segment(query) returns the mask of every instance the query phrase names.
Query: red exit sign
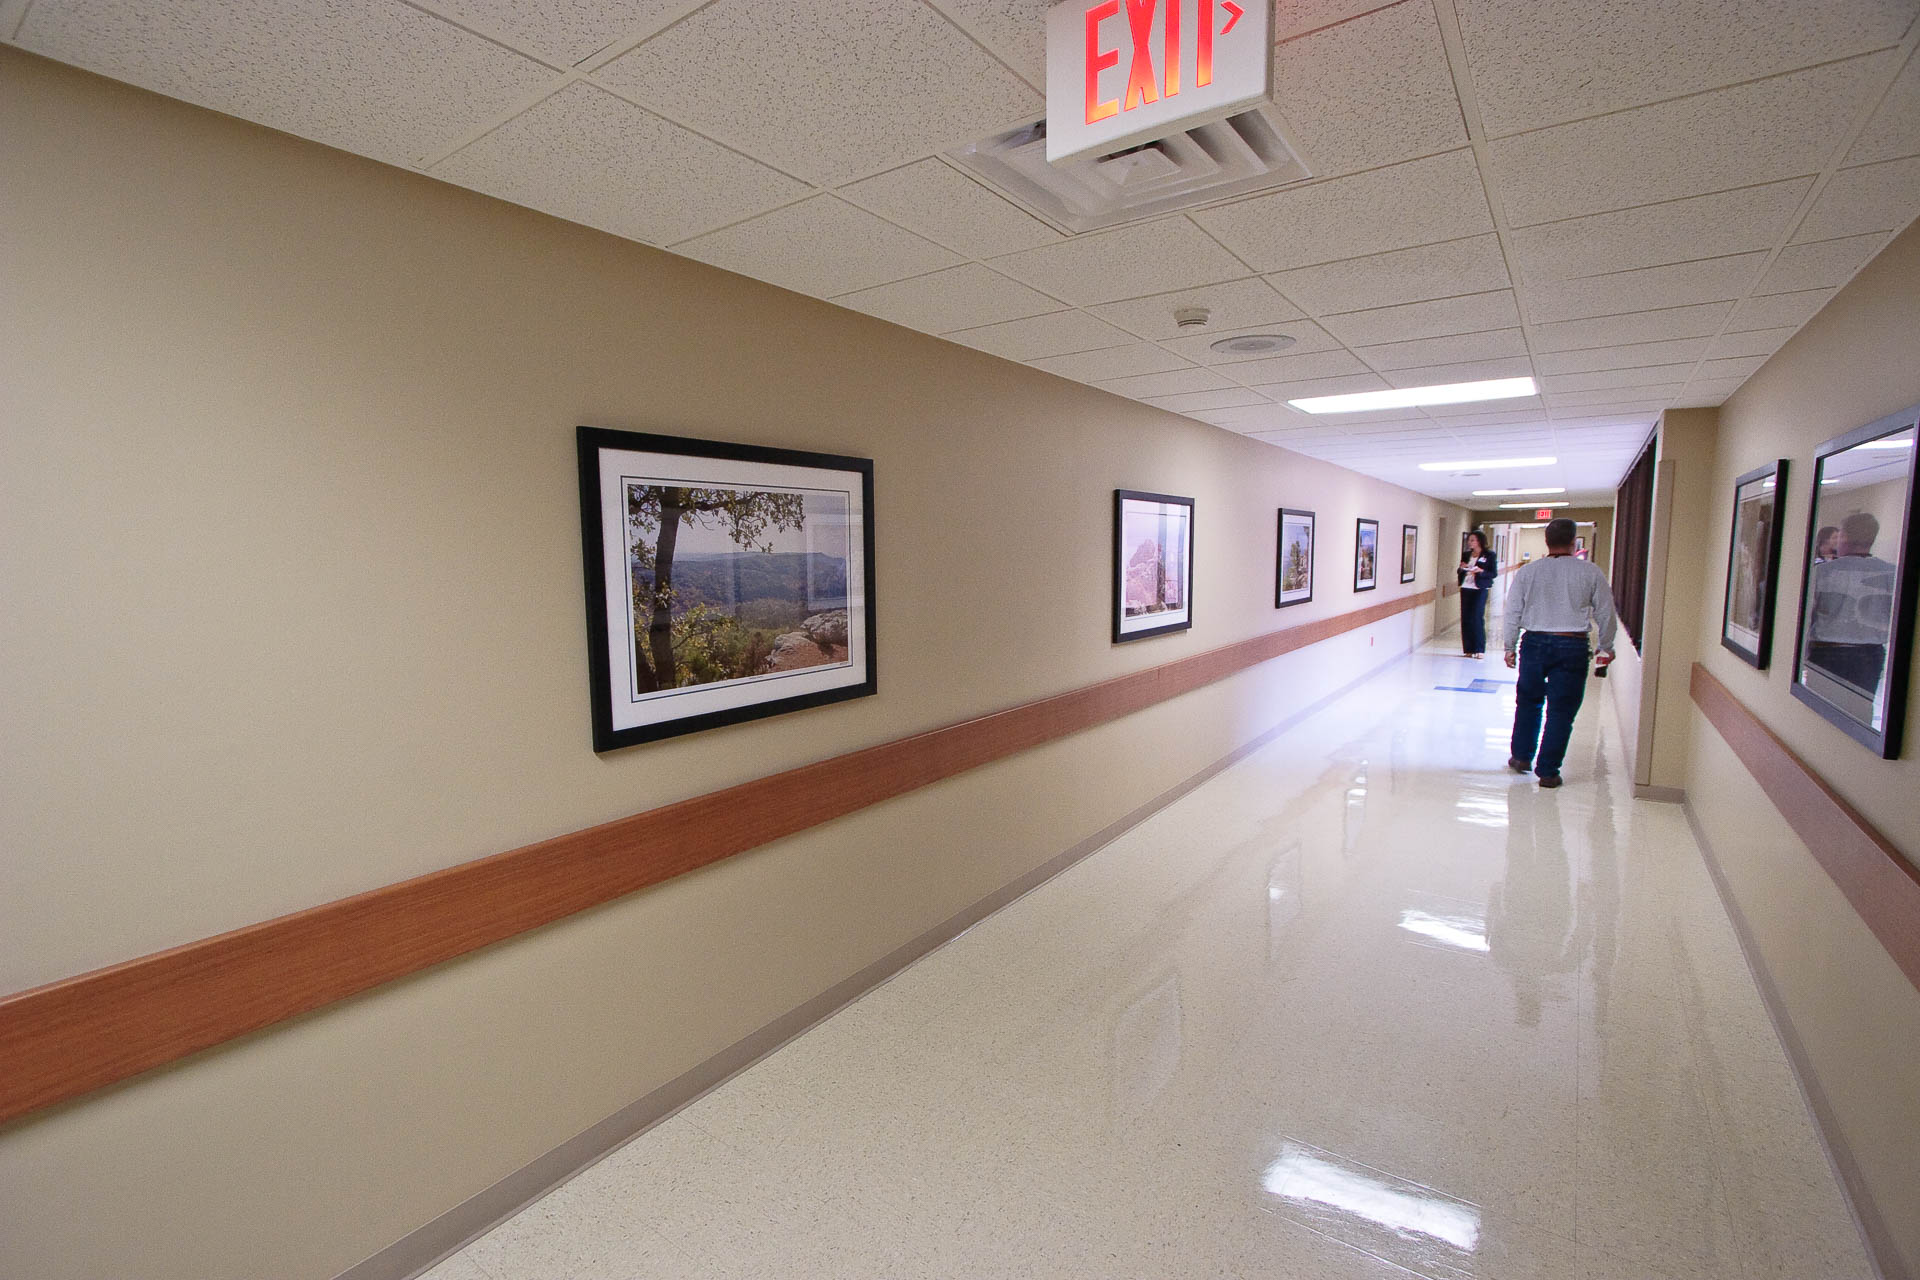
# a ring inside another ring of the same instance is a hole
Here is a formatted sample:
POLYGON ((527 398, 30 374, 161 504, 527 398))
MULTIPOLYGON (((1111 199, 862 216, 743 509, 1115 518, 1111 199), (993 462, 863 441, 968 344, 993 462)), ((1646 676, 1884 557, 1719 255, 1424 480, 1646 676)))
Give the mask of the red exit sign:
POLYGON ((1049 11, 1047 49, 1048 159, 1055 162, 1076 156, 1106 154, 1216 120, 1254 106, 1269 97, 1271 73, 1271 0, 1066 0, 1049 11))
POLYGON ((1554 517, 1551 509, 1537 509, 1535 513, 1535 519, 1543 521, 1550 520, 1554 517))

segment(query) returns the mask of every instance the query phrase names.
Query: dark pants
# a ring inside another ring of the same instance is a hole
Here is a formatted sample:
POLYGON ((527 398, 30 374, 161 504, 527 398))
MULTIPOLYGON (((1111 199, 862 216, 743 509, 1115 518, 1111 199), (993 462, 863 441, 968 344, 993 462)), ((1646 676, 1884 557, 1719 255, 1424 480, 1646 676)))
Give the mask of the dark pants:
POLYGON ((1519 650, 1516 712, 1511 745, 1512 758, 1533 764, 1535 774, 1543 778, 1559 775, 1575 717, 1583 701, 1590 653, 1586 638, 1528 631, 1522 638, 1519 650), (1546 722, 1542 728, 1542 706, 1546 722))
POLYGON ((1882 645, 1862 644, 1847 644, 1813 641, 1808 646, 1808 663, 1857 688, 1870 699, 1876 696, 1885 666, 1886 647, 1882 645))
POLYGON ((1487 592, 1482 589, 1462 589, 1460 593, 1461 605, 1461 633, 1463 652, 1467 654, 1480 654, 1486 652, 1486 639, 1485 620, 1487 600, 1487 592))

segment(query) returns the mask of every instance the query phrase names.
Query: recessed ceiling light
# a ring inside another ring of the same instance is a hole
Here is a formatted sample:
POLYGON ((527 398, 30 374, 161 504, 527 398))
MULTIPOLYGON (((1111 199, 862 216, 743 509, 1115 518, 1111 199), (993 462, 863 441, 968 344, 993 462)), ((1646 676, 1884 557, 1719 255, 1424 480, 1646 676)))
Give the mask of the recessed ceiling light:
POLYGON ((1235 354, 1262 354, 1283 350, 1296 344, 1295 337, 1282 334, 1251 334, 1220 339, 1209 344, 1210 349, 1217 352, 1235 354))
POLYGON ((1528 377, 1428 386, 1288 400, 1292 407, 1311 414, 1338 413, 1394 408, 1477 402, 1529 396, 1536 394, 1534 379, 1528 377))
POLYGON ((1567 491, 1564 486, 1549 486, 1543 487, 1490 489, 1473 491, 1471 495, 1477 497, 1492 496, 1516 496, 1562 494, 1567 491))
POLYGON ((1504 459, 1421 463, 1418 468, 1424 471, 1455 471, 1508 468, 1528 466, 1549 466, 1557 464, 1557 457, 1531 457, 1504 459))
POLYGON ((1499 504, 1500 509, 1539 509, 1565 507, 1571 504, 1567 501, 1559 501, 1519 502, 1509 502, 1499 504))

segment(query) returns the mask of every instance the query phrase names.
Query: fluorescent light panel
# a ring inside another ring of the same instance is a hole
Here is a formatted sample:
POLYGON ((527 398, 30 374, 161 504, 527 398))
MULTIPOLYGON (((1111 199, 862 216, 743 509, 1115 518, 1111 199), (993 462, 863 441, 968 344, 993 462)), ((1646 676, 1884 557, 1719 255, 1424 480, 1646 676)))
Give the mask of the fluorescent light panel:
POLYGON ((1568 501, 1509 502, 1499 504, 1500 509, 1541 509, 1563 507, 1570 505, 1568 501))
POLYGON ((1536 395, 1536 385, 1531 377, 1523 377, 1356 393, 1289 400, 1289 405, 1309 414, 1345 413, 1382 409, 1479 402, 1536 395))
POLYGON ((1478 497, 1495 496, 1516 496, 1562 494, 1566 492, 1565 486, 1549 486, 1543 487, 1494 489, 1473 491, 1472 496, 1478 497))
POLYGON ((1531 457, 1487 460, 1420 463, 1419 469, 1430 472, 1483 470, 1533 466, 1551 466, 1557 463, 1557 457, 1531 457))

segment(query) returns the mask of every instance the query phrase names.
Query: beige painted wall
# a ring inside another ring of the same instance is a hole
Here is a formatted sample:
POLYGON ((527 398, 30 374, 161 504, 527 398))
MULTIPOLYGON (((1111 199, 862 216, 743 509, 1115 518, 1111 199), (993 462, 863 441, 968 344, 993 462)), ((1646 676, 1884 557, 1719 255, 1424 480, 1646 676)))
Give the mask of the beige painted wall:
MULTIPOLYGON (((1900 236, 1721 408, 1716 449, 1698 516, 1704 552, 1694 639, 1701 663, 1908 857, 1920 862, 1920 700, 1909 702, 1904 759, 1883 761, 1790 697, 1789 672, 1805 550, 1814 449, 1824 440, 1920 401, 1920 370, 1912 356, 1920 329, 1920 225, 1900 236), (1781 457, 1789 459, 1778 614, 1770 669, 1757 672, 1719 645, 1719 631, 1734 477, 1781 457)), ((1920 1125, 1920 993, 1907 981, 1703 719, 1694 711, 1687 722, 1686 790, 1819 1079, 1910 1273, 1920 1274, 1920 1151, 1911 1137, 1920 1125)))
MULTIPOLYGON (((0 991, 46 981, 778 770, 1435 585, 1431 569, 1358 598, 1350 590, 1354 516, 1420 524, 1426 538, 1465 513, 1397 488, 793 294, 2 49, 0 53, 0 326, 0 599, 0 715, 10 738, 0 771, 0 991), (880 696, 602 756, 590 752, 573 428, 578 422, 873 456, 877 473, 880 696), (1199 504, 1194 630, 1117 648, 1108 643, 1111 489, 1191 493, 1199 504), (1323 538, 1314 603, 1273 610, 1274 510, 1316 508, 1323 538)), ((185 1280, 329 1277, 1133 809, 1292 712, 1405 652, 1433 629, 1431 605, 1280 660, 1162 707, 855 815, 0 1131, 0 1275, 185 1280)))

